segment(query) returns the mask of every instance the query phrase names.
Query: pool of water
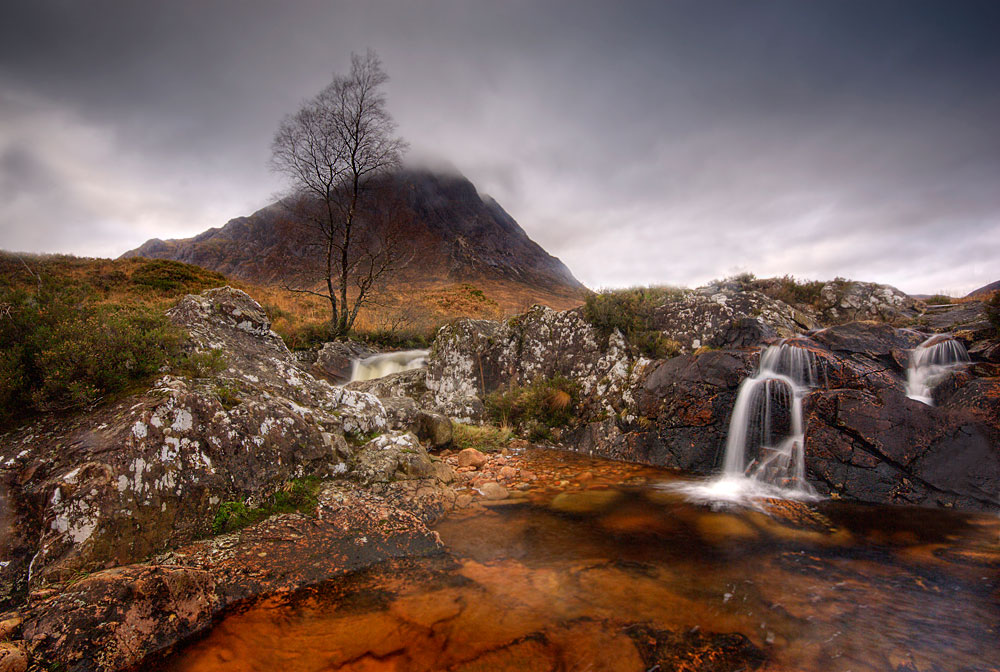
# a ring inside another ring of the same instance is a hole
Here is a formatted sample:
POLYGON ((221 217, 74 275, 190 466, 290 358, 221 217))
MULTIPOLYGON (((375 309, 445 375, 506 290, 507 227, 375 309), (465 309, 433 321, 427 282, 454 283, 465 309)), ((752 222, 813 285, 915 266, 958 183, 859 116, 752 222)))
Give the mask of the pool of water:
POLYGON ((667 472, 542 451, 523 459, 540 477, 520 498, 492 507, 453 515, 436 526, 449 551, 446 556, 379 565, 344 579, 234 608, 209 634, 177 651, 163 666, 170 671, 499 670, 774 670, 832 672, 890 671, 899 672, 997 670, 1000 665, 1000 517, 915 508, 866 506, 830 501, 811 504, 773 502, 768 512, 739 508, 714 510, 659 487, 678 478, 667 472))

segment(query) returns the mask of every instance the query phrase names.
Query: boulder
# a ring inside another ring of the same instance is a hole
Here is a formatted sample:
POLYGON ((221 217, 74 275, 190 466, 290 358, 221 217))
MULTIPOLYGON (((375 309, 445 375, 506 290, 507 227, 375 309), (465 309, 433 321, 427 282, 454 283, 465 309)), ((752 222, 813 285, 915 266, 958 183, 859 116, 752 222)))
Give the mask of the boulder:
POLYGON ((481 452, 473 448, 466 448, 459 452, 457 459, 458 467, 463 468, 470 467, 474 469, 478 469, 487 463, 487 457, 481 452))
POLYGON ((5 524, 11 547, 0 567, 0 605, 21 599, 29 587, 34 589, 79 573, 140 560, 157 551, 207 534, 220 503, 234 499, 257 505, 290 479, 309 475, 327 477, 346 472, 350 449, 343 436, 384 430, 387 423, 384 408, 375 396, 331 386, 302 370, 270 326, 262 308, 245 293, 226 287, 186 297, 167 315, 190 333, 190 358, 204 363, 203 378, 162 377, 150 390, 70 420, 45 418, 0 440, 0 499, 7 500, 13 518, 5 524))
POLYGON ((435 470, 430 457, 413 433, 389 432, 372 439, 359 450, 351 474, 351 478, 364 485, 371 485, 375 483, 386 483, 397 479, 420 478, 435 478, 435 470))
POLYGON ((352 375, 354 362, 374 355, 379 353, 365 344, 349 340, 328 342, 316 348, 302 352, 296 353, 296 357, 314 377, 323 379, 333 384, 344 384, 350 381, 352 375))
POLYGON ((752 347, 771 339, 782 337, 790 337, 807 330, 818 328, 818 323, 806 314, 762 293, 721 284, 715 284, 686 292, 668 300, 654 312, 653 324, 656 329, 680 344, 681 353, 691 353, 703 347, 720 348, 752 347))
POLYGON ((872 320, 894 324, 911 322, 920 315, 924 308, 924 304, 892 286, 874 283, 840 280, 827 282, 821 289, 818 305, 819 319, 823 324, 834 325, 855 321, 872 320))

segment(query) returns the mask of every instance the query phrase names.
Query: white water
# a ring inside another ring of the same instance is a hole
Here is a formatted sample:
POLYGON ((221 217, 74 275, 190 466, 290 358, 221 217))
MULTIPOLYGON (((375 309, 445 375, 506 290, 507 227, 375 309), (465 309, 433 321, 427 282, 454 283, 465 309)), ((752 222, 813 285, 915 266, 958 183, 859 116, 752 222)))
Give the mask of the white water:
POLYGON ((355 361, 352 370, 351 381, 361 381, 374 379, 395 373, 425 367, 427 362, 428 350, 409 350, 375 355, 367 358, 355 361))
POLYGON ((814 353, 792 342, 784 342, 763 351, 757 373, 741 383, 733 411, 726 443, 723 471, 719 477, 703 483, 671 485, 671 489, 678 491, 697 501, 758 506, 757 501, 763 498, 814 499, 819 498, 805 478, 804 437, 802 400, 809 389, 820 383, 814 353))
POLYGON ((906 393, 908 397, 928 405, 933 405, 932 391, 955 368, 970 361, 965 347, 949 335, 936 335, 927 339, 911 352, 907 375, 906 393))

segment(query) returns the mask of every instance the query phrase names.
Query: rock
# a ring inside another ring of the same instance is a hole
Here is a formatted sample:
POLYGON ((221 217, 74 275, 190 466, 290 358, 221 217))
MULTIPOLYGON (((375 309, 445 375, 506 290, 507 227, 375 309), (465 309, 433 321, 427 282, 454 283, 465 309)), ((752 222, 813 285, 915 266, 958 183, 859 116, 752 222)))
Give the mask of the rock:
POLYGON ((324 379, 333 384, 342 384, 351 380, 354 361, 376 355, 377 351, 364 344, 348 340, 350 341, 337 341, 325 343, 315 351, 315 356, 311 364, 310 372, 316 377, 324 379))
POLYGON ((453 436, 453 430, 451 421, 443 415, 425 411, 419 411, 417 418, 418 427, 417 436, 422 440, 426 440, 432 448, 440 448, 448 445, 452 442, 453 436))
POLYGON ((373 439, 360 449, 356 457, 356 462, 351 472, 351 477, 364 485, 370 485, 374 483, 386 483, 397 479, 418 478, 433 478, 437 470, 426 451, 415 436, 411 433, 389 432, 373 439))
POLYGON ((77 581, 44 602, 31 607, 25 615, 23 630, 26 642, 36 657, 70 670, 92 670, 105 672, 143 665, 147 657, 210 626, 214 617, 230 605, 264 594, 286 591, 328 580, 392 558, 440 554, 441 540, 411 513, 403 511, 379 495, 330 484, 321 491, 316 519, 293 513, 276 516, 240 531, 191 544, 144 563, 100 571, 77 581))
POLYGON ((146 392, 69 419, 44 418, 0 440, 0 498, 8 502, 13 516, 12 561, 0 568, 0 606, 42 584, 112 565, 138 561, 156 552, 206 534, 222 501, 240 500, 256 506, 290 479, 308 475, 328 477, 346 472, 350 451, 343 435, 385 430, 387 413, 374 395, 333 387, 303 371, 270 326, 262 308, 242 291, 226 287, 187 296, 168 312, 170 319, 190 333, 190 358, 203 363, 196 379, 165 376, 146 392), (27 586, 28 563, 32 563, 31 586, 27 586))
POLYGON ((22 648, 16 644, 8 642, 0 642, 0 672, 26 672, 28 664, 28 657, 22 648))
POLYGON ((478 469, 488 462, 486 456, 481 452, 473 448, 466 448, 459 452, 458 457, 458 463, 459 467, 470 467, 474 469, 478 469))
POLYGON ((562 376, 572 379, 580 385, 578 413, 584 417, 625 413, 632 402, 630 382, 638 376, 649 361, 633 354, 621 334, 615 331, 608 340, 600 338, 595 329, 585 320, 581 309, 558 312, 537 305, 526 313, 503 324, 485 320, 459 320, 440 329, 429 358, 427 377, 429 396, 437 411, 461 422, 474 422, 482 417, 482 403, 477 398, 506 385, 526 385, 536 380, 562 376))
POLYGON ((509 494, 506 488, 498 483, 491 481, 482 484, 478 489, 485 499, 490 500, 503 500, 507 498, 509 494))
POLYGON ((20 617, 15 615, 0 621, 0 641, 14 639, 18 632, 22 622, 20 617))
POLYGON ((719 348, 755 346, 771 338, 794 336, 798 333, 820 326, 813 319, 782 302, 771 298, 759 292, 716 284, 685 292, 667 300, 665 304, 654 311, 653 325, 665 335, 680 344, 682 354, 691 353, 704 346, 719 348))
POLYGON ((498 477, 502 480, 512 480, 517 478, 518 473, 518 469, 514 467, 509 466, 505 466, 500 469, 498 473, 498 477))
POLYGON ((875 320, 892 323, 909 323, 919 315, 924 307, 923 303, 891 286, 872 283, 842 280, 834 280, 821 287, 819 301, 820 321, 826 324, 841 324, 853 321, 866 320, 875 320))
POLYGON ((351 390, 370 393, 381 399, 388 398, 404 397, 418 401, 427 393, 426 381, 426 369, 420 368, 389 374, 385 376, 364 381, 356 381, 348 383, 345 387, 351 390))

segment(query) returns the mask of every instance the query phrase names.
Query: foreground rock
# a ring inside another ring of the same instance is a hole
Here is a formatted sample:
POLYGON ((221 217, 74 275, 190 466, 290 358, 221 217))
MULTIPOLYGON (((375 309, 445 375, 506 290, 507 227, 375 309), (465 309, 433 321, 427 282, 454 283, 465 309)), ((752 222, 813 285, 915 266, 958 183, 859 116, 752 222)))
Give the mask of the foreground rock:
POLYGON ((44 420, 4 437, 0 445, 0 498, 9 508, 8 520, 0 520, 6 546, 0 567, 0 607, 24 599, 26 592, 88 572, 141 560, 151 554, 207 534, 220 503, 234 499, 256 506, 290 479, 306 476, 328 477, 345 473, 353 452, 344 437, 384 430, 388 421, 384 408, 374 395, 333 387, 303 371, 270 326, 262 308, 243 292, 226 287, 183 299, 168 315, 191 334, 191 378, 165 376, 146 392, 73 420, 44 420))
POLYGON ((440 553, 441 543, 416 517, 389 504, 383 498, 334 483, 321 492, 316 518, 296 514, 276 516, 247 529, 183 547, 147 562, 101 571, 79 580, 55 596, 33 602, 23 613, 21 636, 37 667, 48 666, 73 672, 117 670, 139 665, 149 656, 211 625, 213 617, 236 601, 315 584, 388 559, 440 553))

